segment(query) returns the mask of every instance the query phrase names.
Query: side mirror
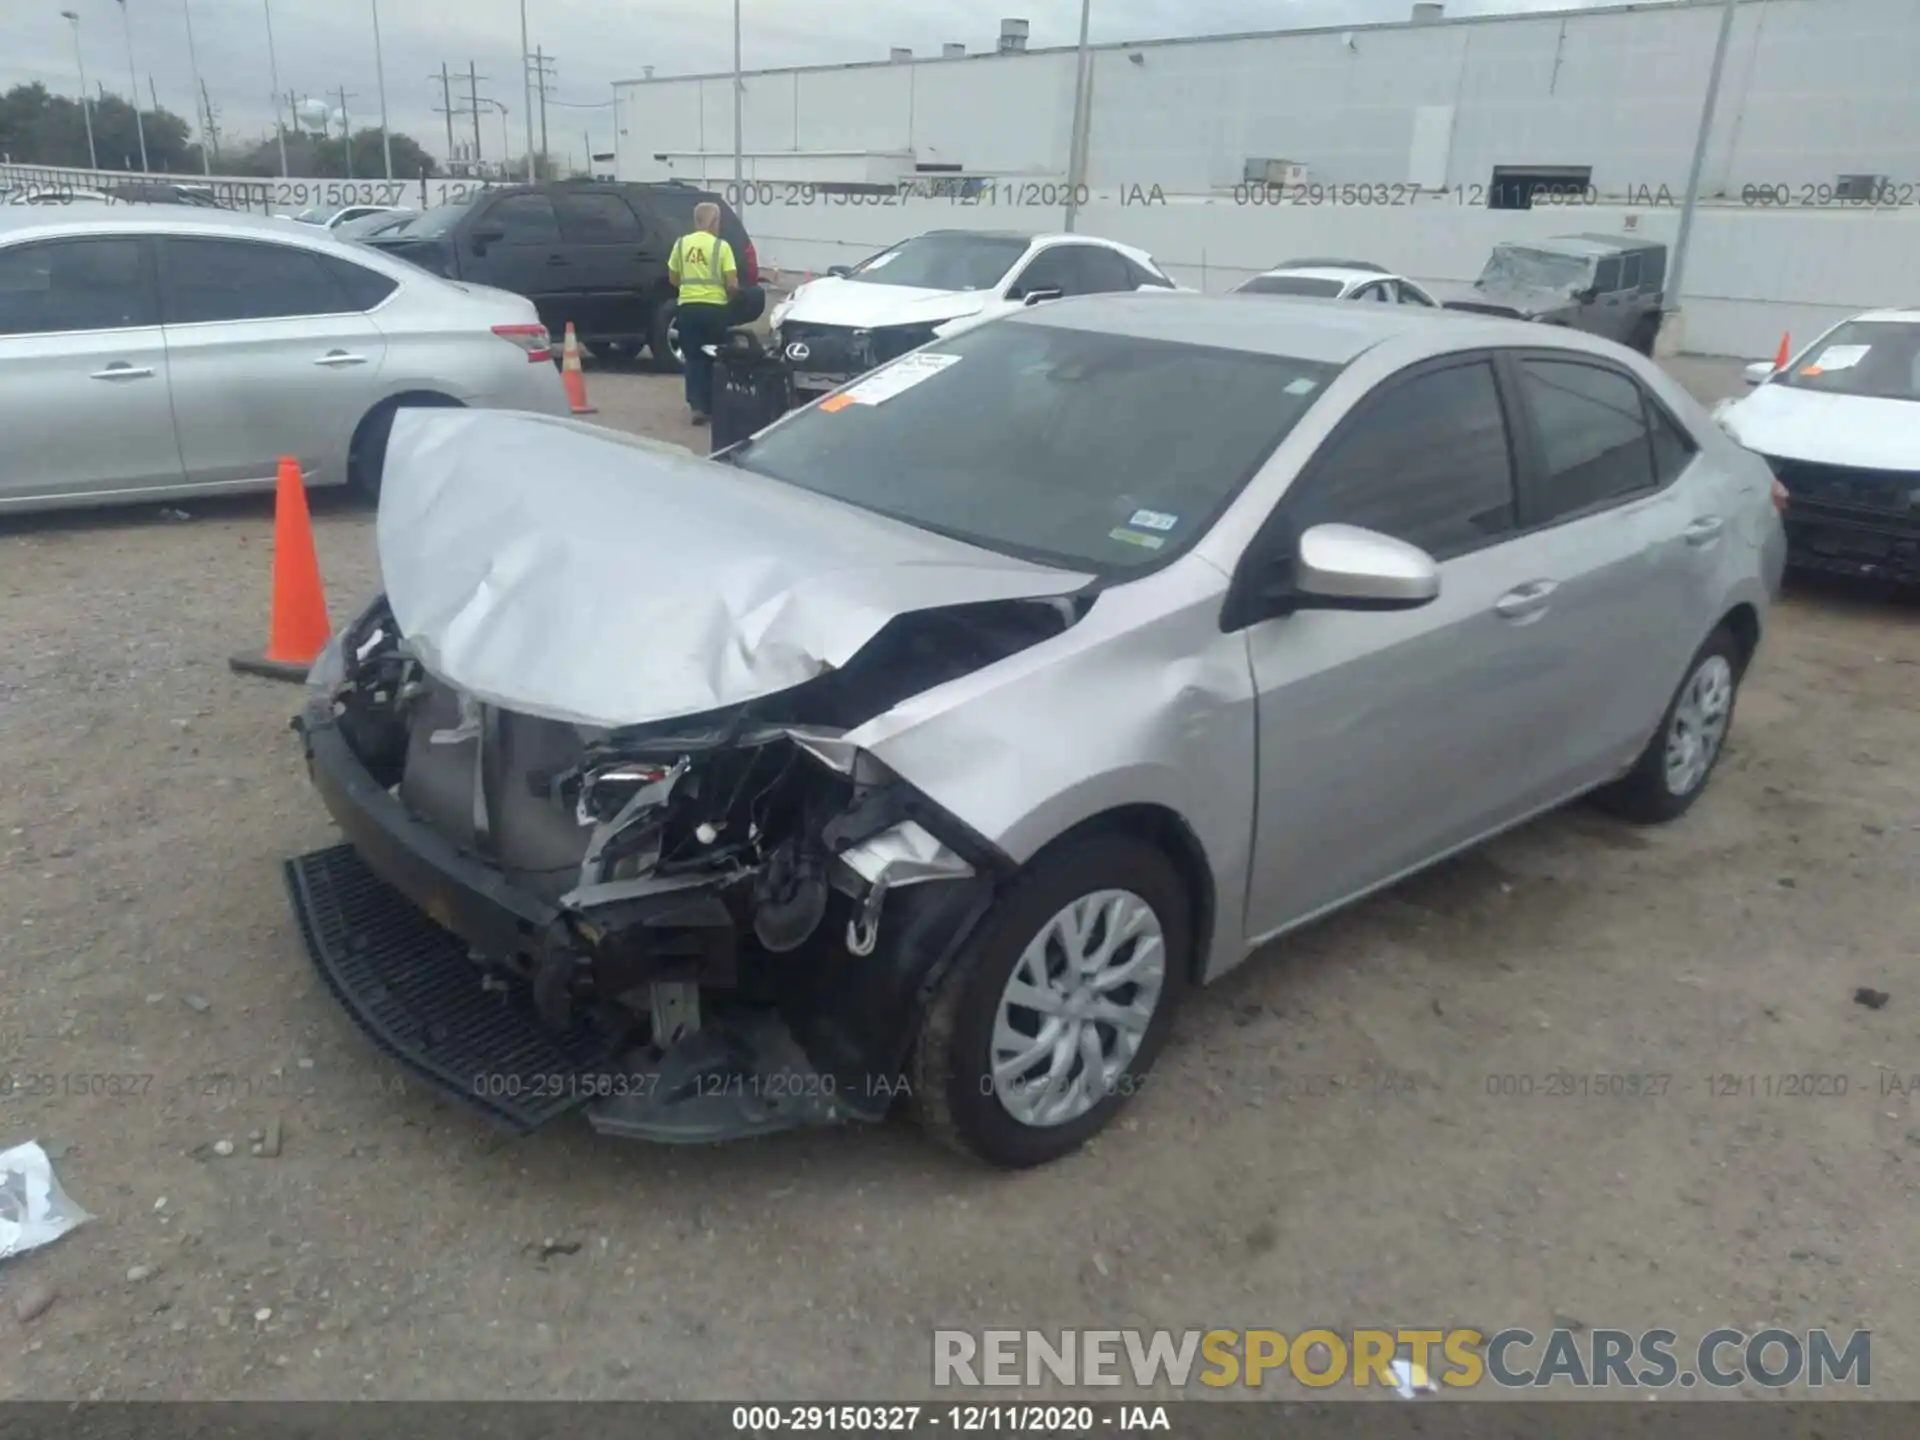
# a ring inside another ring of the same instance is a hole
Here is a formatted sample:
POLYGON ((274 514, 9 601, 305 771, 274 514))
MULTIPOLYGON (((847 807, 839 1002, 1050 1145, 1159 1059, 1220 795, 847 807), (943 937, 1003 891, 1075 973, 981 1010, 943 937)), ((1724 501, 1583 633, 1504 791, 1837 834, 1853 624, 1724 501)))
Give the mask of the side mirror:
POLYGON ((1758 361, 1747 365, 1743 371, 1745 383, 1750 386, 1756 386, 1766 383, 1776 372, 1776 366, 1770 361, 1758 361))
POLYGON ((469 238, 470 247, 475 255, 484 255, 489 245, 506 238, 505 230, 498 227, 483 227, 472 232, 469 238))
POLYGON ((1058 288, 1045 288, 1029 291, 1019 297, 1024 305, 1029 307, 1063 298, 1064 291, 1058 288))
POLYGON ((1302 608, 1362 610, 1400 610, 1418 608, 1432 602, 1440 594, 1441 578, 1436 560, 1416 546, 1364 528, 1341 524, 1324 524, 1309 528, 1300 538, 1293 568, 1293 583, 1302 608))
POLYGON ((1307 610, 1391 611, 1418 608, 1438 598, 1441 582, 1437 563, 1421 549, 1376 532, 1344 524, 1327 524, 1310 527, 1289 550, 1275 552, 1257 567, 1238 574, 1222 617, 1223 630, 1232 631, 1264 620, 1307 610))
POLYGON ((1590 284, 1574 292, 1572 298, 1582 304, 1590 304, 1597 300, 1600 293, 1598 286, 1590 284))
POLYGON ((837 278, 845 278, 851 274, 851 267, 843 265, 836 265, 828 267, 827 276, 837 278))

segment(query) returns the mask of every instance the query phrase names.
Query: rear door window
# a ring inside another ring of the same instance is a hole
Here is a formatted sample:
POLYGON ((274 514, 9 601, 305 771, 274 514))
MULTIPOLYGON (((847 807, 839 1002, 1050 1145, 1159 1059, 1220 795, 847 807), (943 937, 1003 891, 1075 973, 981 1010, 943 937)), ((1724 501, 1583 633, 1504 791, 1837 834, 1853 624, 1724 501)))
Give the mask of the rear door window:
POLYGON ((554 203, 561 234, 571 244, 616 244, 638 242, 642 233, 640 224, 634 213, 618 195, 601 192, 576 192, 560 191, 555 196, 554 203))
POLYGON ((1078 293, 1089 294, 1126 292, 1136 287, 1125 258, 1117 252, 1096 246, 1075 246, 1076 258, 1080 276, 1081 289, 1078 293))
POLYGON ((371 310, 380 304, 398 288, 398 282, 392 278, 361 265, 327 256, 323 262, 339 286, 350 308, 362 311, 371 310))
POLYGON ((1641 257, 1637 252, 1622 257, 1620 287, 1625 290, 1638 290, 1642 282, 1642 268, 1641 257))
POLYGON ((544 194, 526 193, 503 197, 486 210, 478 222, 482 228, 496 228, 504 231, 503 243, 536 245, 560 243, 560 231, 553 205, 544 194))
POLYGON ((1343 523, 1367 528, 1417 546, 1441 560, 1477 549, 1513 533, 1517 524, 1515 477, 1506 419, 1492 363, 1474 360, 1420 373, 1377 395, 1350 418, 1317 457, 1299 512, 1301 530, 1320 523, 1343 523))
POLYGON ((158 307, 145 245, 132 237, 91 237, 22 244, 0 250, 0 335, 66 333, 146 327, 158 324, 158 307))
POLYGON ((299 247, 256 242, 169 236, 162 240, 161 266, 163 318, 170 325, 338 314, 362 308, 352 304, 320 255, 299 247))
POLYGON ((1647 422, 1646 402, 1637 382, 1618 371, 1587 363, 1527 358, 1518 362, 1522 393, 1539 442, 1542 463, 1538 494, 1529 498, 1529 524, 1542 524, 1595 510, 1656 488, 1654 452, 1647 422))

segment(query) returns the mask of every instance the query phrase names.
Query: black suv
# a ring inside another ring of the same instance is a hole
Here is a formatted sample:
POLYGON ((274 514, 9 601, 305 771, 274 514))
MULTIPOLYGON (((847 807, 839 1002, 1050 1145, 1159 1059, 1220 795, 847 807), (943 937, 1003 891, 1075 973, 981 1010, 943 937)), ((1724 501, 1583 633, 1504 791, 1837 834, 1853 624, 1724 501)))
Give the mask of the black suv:
POLYGON ((667 262, 676 239, 693 229, 695 205, 707 200, 722 206, 721 234, 736 251, 743 287, 759 285, 756 251, 738 215, 718 196, 681 182, 639 183, 562 181, 485 189, 460 202, 433 208, 402 226, 361 242, 449 278, 502 289, 531 298, 556 342, 571 321, 583 343, 617 349, 649 348, 657 369, 671 372, 681 368, 672 318, 677 298, 667 279, 667 262))

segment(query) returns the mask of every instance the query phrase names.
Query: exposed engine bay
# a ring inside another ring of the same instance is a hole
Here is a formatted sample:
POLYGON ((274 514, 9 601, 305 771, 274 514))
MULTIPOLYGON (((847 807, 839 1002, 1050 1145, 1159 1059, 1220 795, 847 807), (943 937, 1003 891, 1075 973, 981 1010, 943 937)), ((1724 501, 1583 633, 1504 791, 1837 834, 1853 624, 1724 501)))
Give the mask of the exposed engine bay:
MULTIPOLYGON (((369 780, 405 813, 385 826, 424 827, 488 877, 520 900, 520 912, 553 917, 540 927, 465 923, 463 906, 413 896, 422 909, 467 944, 476 985, 501 976, 526 991, 541 1024, 555 1033, 615 1009, 656 1056, 695 1044, 720 1012, 742 1008, 782 1020, 815 1070, 840 1077, 844 1104, 899 1063, 899 1014, 988 903, 1009 863, 993 846, 842 736, 907 699, 1061 634, 1085 613, 1088 597, 971 603, 898 615, 845 665, 785 691, 704 715, 610 730, 511 711, 467 697, 427 671, 409 648, 384 597, 340 635, 338 668, 298 722, 327 803, 363 853, 372 853, 323 777, 319 733, 331 727, 369 780)), ((713 1138, 705 1132, 675 1137, 636 1122, 626 1132, 655 1138, 713 1138)), ((740 1059, 737 1036, 713 1053, 740 1059)))

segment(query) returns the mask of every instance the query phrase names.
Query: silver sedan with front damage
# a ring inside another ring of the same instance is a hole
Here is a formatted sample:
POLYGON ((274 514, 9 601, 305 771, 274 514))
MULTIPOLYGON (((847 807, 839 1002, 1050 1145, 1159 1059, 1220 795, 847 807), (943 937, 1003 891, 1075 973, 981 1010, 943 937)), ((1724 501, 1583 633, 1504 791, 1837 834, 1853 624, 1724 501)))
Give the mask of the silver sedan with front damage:
POLYGON ((289 884, 312 957, 353 1018, 391 1052, 504 1123, 526 1129, 580 1106, 602 1133, 693 1142, 880 1115, 904 1097, 938 1138, 1006 1167, 1052 1160, 1096 1133, 1142 1084, 1185 991, 1229 972, 1266 941, 1533 815, 1589 792, 1631 821, 1670 821, 1696 801, 1716 764, 1782 568, 1782 531, 1765 462, 1737 448, 1662 371, 1614 346, 1515 322, 1307 300, 1281 309, 1162 293, 1067 300, 914 352, 709 460, 556 419, 418 411, 395 424, 377 530, 387 592, 323 654, 300 722, 312 775, 348 843, 289 861, 289 884))

